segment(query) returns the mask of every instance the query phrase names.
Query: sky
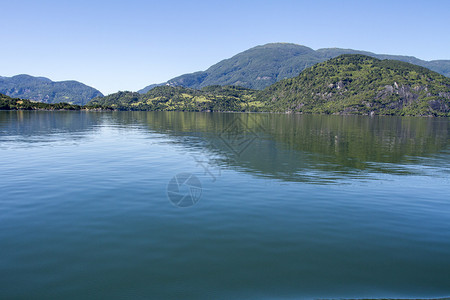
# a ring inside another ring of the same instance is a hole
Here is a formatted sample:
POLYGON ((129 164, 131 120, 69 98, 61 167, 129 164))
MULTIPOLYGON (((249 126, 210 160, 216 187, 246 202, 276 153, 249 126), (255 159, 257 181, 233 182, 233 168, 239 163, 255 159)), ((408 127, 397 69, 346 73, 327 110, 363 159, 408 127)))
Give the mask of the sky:
POLYGON ((425 60, 450 59, 450 0, 407 1, 399 0, 358 1, 342 0, 338 1, 312 0, 305 1, 275 0, 206 1, 200 0, 183 1, 97 0, 58 1, 46 0, 0 0, 0 76, 11 76, 22 74, 47 77, 55 81, 76 80, 98 89, 105 94, 127 90, 136 91, 150 84, 164 82, 179 75, 203 70, 220 61, 255 46, 275 42, 288 42, 307 46, 314 49, 334 47, 363 50, 381 54, 411 55, 425 60))

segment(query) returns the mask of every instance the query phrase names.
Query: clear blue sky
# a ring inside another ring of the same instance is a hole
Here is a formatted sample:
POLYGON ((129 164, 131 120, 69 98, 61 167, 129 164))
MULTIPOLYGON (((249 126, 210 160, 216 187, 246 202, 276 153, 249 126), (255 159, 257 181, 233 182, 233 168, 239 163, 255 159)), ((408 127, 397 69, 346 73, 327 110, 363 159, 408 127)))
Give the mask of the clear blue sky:
POLYGON ((304 45, 315 49, 329 47, 349 48, 380 53, 410 55, 426 60, 439 59, 450 59, 450 1, 443 0, 413 1, 345 1, 290 1, 286 0, 268 1, 202 1, 148 1, 130 0, 126 1, 104 0, 53 1, 49 0, 0 0, 1 23, 0 76, 11 76, 24 73, 36 76, 44 76, 54 80, 74 79, 94 87, 106 94, 122 90, 137 90, 151 83, 159 83, 181 74, 202 70, 217 62, 254 46, 272 42, 290 42, 304 45))

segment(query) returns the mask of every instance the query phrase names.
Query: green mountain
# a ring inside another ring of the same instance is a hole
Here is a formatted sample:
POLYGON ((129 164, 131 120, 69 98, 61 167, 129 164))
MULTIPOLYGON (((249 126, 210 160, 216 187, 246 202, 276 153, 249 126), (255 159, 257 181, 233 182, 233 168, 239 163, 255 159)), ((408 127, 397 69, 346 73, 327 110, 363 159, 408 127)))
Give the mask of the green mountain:
POLYGON ((370 114, 395 115, 419 115, 450 116, 450 79, 442 75, 422 67, 400 61, 388 60, 380 60, 372 57, 361 55, 343 55, 314 66, 305 70, 297 77, 280 81, 267 88, 258 95, 257 100, 263 102, 266 109, 270 111, 286 112, 370 114))
POLYGON ((182 87, 162 86, 156 87, 144 94, 140 94, 136 92, 122 91, 103 97, 99 97, 95 98, 88 103, 89 106, 100 108, 109 107, 118 110, 181 111, 255 111, 260 103, 254 102, 257 91, 235 86, 220 86, 219 85, 206 87, 200 90, 182 87))
MULTIPOLYGON (((252 48, 220 62, 203 71, 182 75, 172 79, 160 85, 183 86, 198 89, 212 85, 235 85, 255 89, 263 89, 280 80, 297 76, 303 70, 317 63, 345 54, 361 54, 381 59, 387 59, 398 60, 411 63, 428 68, 450 78, 450 60, 428 61, 421 60, 414 57, 376 54, 370 52, 348 49, 331 48, 315 50, 304 46, 286 43, 273 43, 252 48)), ((157 85, 152 84, 139 91, 139 93, 145 93, 157 85)))
POLYGON ((359 114, 433 116, 450 116, 450 78, 416 65, 394 60, 382 60, 359 54, 346 54, 315 65, 304 70, 296 77, 282 80, 261 91, 234 86, 223 86, 217 85, 205 87, 200 90, 176 86, 159 86, 142 95, 136 92, 120 92, 104 97, 98 97, 89 102, 90 106, 101 108, 109 107, 120 110, 199 111, 251 111, 341 114, 359 114))
POLYGON ((82 107, 78 105, 70 104, 61 102, 61 103, 50 104, 46 103, 33 101, 29 100, 16 98, 12 98, 6 95, 0 94, 0 110, 80 110, 82 107))
POLYGON ((73 104, 84 105, 93 98, 99 96, 104 96, 98 90, 76 81, 68 81, 54 82, 47 78, 41 77, 35 77, 28 75, 19 75, 11 77, 0 77, 0 93, 13 97, 48 103, 55 103, 64 102, 73 104))

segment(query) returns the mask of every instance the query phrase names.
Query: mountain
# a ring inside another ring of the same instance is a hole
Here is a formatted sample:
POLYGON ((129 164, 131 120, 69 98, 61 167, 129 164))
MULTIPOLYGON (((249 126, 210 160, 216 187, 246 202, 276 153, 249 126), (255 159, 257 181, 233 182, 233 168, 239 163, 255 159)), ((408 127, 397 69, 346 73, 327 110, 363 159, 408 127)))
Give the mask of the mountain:
POLYGON ((122 91, 103 97, 96 97, 87 104, 92 107, 105 108, 109 107, 118 110, 181 111, 256 111, 258 103, 253 102, 258 91, 235 86, 220 86, 219 85, 206 87, 200 90, 175 86, 162 86, 156 87, 144 94, 140 94, 136 92, 122 91))
POLYGON ((414 57, 376 54, 370 52, 348 49, 330 48, 315 50, 304 46, 287 43, 273 43, 255 47, 240 53, 228 59, 223 60, 207 69, 207 70, 179 76, 161 84, 147 86, 138 93, 145 93, 156 86, 162 85, 181 86, 199 89, 206 86, 213 85, 236 85, 254 89, 262 89, 282 79, 295 77, 303 70, 313 65, 344 54, 361 54, 381 59, 388 59, 404 61, 428 68, 448 77, 450 77, 450 60, 423 61, 414 57))
MULTIPOLYGON (((297 75, 306 67, 311 66, 321 60, 315 55, 315 51, 307 47, 293 44, 282 44, 269 44, 252 48, 236 55, 229 59, 224 60, 212 66, 205 71, 182 75, 172 79, 164 84, 174 86, 181 86, 199 89, 206 86, 215 85, 236 85, 254 89, 262 89, 282 79, 292 77, 297 75)), ((149 86, 139 91, 141 94, 146 92, 153 86, 149 86)))
POLYGON ((49 104, 47 103, 37 102, 29 100, 16 98, 12 98, 6 95, 0 94, 0 110, 79 110, 83 108, 79 105, 75 105, 61 102, 62 103, 49 104))
POLYGON ((111 107, 118 110, 146 110, 211 111, 250 111, 343 114, 433 116, 450 116, 450 78, 420 66, 395 60, 381 60, 368 56, 357 54, 345 54, 305 69, 296 77, 282 80, 261 91, 234 86, 222 86, 218 85, 205 87, 200 90, 176 86, 158 86, 144 94, 133 92, 120 92, 104 97, 98 97, 87 103, 94 107, 111 107))
POLYGON ((19 75, 11 77, 0 77, 0 93, 13 97, 48 103, 56 103, 63 102, 80 105, 84 105, 93 98, 99 96, 103 96, 102 93, 95 89, 77 81, 66 81, 56 82, 44 77, 35 77, 28 75, 19 75))
POLYGON ((362 114, 436 116, 450 116, 450 78, 416 65, 394 60, 381 60, 363 55, 350 55, 346 54, 318 64, 303 71, 299 76, 278 82, 260 92, 256 100, 260 100, 268 111, 338 114, 362 114))

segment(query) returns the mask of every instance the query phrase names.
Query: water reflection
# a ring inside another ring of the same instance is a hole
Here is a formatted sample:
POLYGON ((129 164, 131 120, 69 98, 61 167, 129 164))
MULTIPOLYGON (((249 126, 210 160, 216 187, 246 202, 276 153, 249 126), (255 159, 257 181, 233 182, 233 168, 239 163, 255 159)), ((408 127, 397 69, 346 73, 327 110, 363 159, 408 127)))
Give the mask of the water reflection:
POLYGON ((332 182, 338 179, 353 178, 373 178, 372 173, 387 174, 422 174, 431 168, 437 167, 449 174, 449 133, 450 121, 442 118, 382 117, 305 115, 261 114, 162 112, 0 112, 0 146, 12 138, 30 141, 51 141, 55 133, 61 136, 69 136, 73 139, 79 139, 102 126, 113 126, 126 130, 132 128, 163 135, 183 151, 200 151, 218 166, 289 181, 332 182))
MULTIPOLYGON (((234 167, 239 170, 290 181, 332 182, 340 178, 373 178, 369 173, 382 173, 402 175, 423 173, 430 168, 436 167, 448 173, 449 167, 448 155, 450 122, 446 119, 438 118, 418 118, 384 117, 304 115, 260 114, 230 114, 161 112, 159 113, 136 113, 135 119, 146 125, 149 129, 172 137, 174 143, 182 144, 187 148, 203 148, 215 162, 225 167, 234 167), (246 151, 240 151, 242 144, 246 151)), ((125 117, 117 113, 114 117, 120 118, 125 117)))
POLYGON ((63 111, 49 112, 51 111, 0 111, 0 147, 5 148, 18 146, 22 148, 25 143, 32 147, 38 146, 50 143, 55 143, 64 141, 68 141, 76 143, 85 138, 87 134, 95 130, 96 126, 103 123, 105 115, 98 113, 91 113, 63 111))

